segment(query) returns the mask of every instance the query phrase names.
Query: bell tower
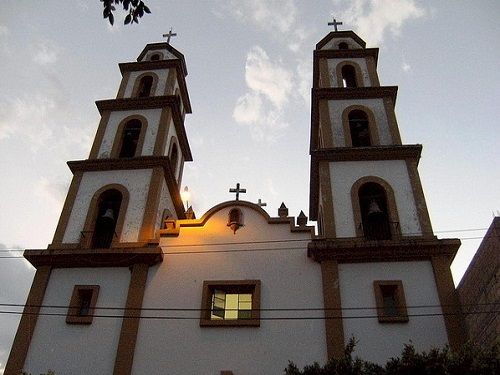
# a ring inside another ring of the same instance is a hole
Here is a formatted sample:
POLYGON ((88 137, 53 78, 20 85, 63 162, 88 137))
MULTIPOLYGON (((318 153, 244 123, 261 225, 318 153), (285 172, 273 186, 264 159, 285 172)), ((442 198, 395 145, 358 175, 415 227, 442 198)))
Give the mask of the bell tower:
POLYGON ((173 220, 186 218, 179 190, 185 161, 193 161, 184 126, 185 113, 192 113, 185 79, 187 72, 184 56, 167 42, 147 44, 135 62, 119 64, 122 77, 116 99, 96 101, 101 117, 88 160, 68 161, 73 176, 52 243, 44 250, 26 250, 23 255, 37 270, 12 347, 5 371, 5 375, 18 374, 27 364, 46 369, 44 361, 73 362, 64 358, 71 352, 67 347, 84 346, 93 353, 89 358, 104 358, 97 373, 125 374, 131 371, 140 313, 150 266, 163 262, 163 253, 159 243, 159 231, 167 218, 173 220), (93 319, 94 310, 103 306, 113 306, 119 308, 114 312, 123 315, 121 326, 106 319, 93 319), (65 310, 61 308, 56 314, 63 315, 67 313, 66 321, 55 326, 43 305, 70 306, 65 310), (57 335, 60 347, 51 351, 53 357, 49 359, 45 344, 57 335), (85 339, 94 335, 101 335, 102 345, 85 345, 85 339), (65 345, 68 332, 72 332, 73 344, 65 345))
MULTIPOLYGON (((438 239, 434 236, 417 168, 423 146, 402 144, 394 109, 397 92, 397 86, 381 86, 377 72, 378 48, 366 48, 364 41, 352 31, 335 31, 330 33, 317 44, 314 53, 310 150, 311 160, 310 193, 310 218, 317 221, 319 236, 309 245, 309 255, 322 265, 325 307, 330 318, 326 320, 328 356, 342 356, 345 340, 354 335, 360 341, 360 350, 364 351, 362 332, 372 331, 383 342, 389 339, 396 326, 402 333, 400 347, 409 339, 415 340, 412 324, 420 324, 423 318, 412 318, 418 311, 403 309, 403 305, 431 305, 432 298, 424 299, 423 294, 435 296, 439 309, 431 312, 440 314, 432 329, 446 329, 441 341, 430 344, 460 346, 463 335, 454 288, 449 266, 460 244, 456 239, 438 239), (378 315, 378 319, 358 319, 359 323, 344 317, 350 314, 346 308, 370 307, 374 309, 364 311, 365 316, 378 315), (408 292, 416 287, 414 281, 425 276, 426 291, 408 292), (394 319, 385 319, 384 312, 396 311, 394 319), (383 304, 391 300, 398 309, 393 311, 383 304)), ((366 353, 367 358, 379 355, 374 353, 366 353)))
POLYGON ((184 218, 184 210, 179 191, 184 162, 193 160, 191 154, 184 127, 184 114, 192 112, 185 82, 187 73, 184 57, 168 43, 154 43, 146 46, 135 62, 119 64, 122 78, 116 99, 96 101, 101 118, 88 160, 67 162, 74 175, 51 248, 65 247, 104 248, 133 244, 140 245, 152 240, 166 215, 176 218, 184 218))

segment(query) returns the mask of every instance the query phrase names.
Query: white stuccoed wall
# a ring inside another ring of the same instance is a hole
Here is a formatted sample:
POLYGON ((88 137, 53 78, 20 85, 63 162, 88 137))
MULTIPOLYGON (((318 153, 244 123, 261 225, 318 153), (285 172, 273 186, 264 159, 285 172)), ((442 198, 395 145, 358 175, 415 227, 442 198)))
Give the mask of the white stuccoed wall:
MULTIPOLYGON (((261 308, 323 307, 323 300, 320 265, 307 258, 306 242, 262 243, 241 246, 239 242, 291 239, 310 239, 310 233, 290 233, 289 224, 268 224, 260 214, 250 208, 242 208, 245 225, 234 234, 226 225, 229 208, 224 208, 209 219, 204 227, 182 228, 178 238, 161 238, 161 245, 166 254, 163 263, 150 269, 143 306, 151 307, 200 309, 203 280, 228 280, 261 279, 261 308), (261 251, 245 251, 233 253, 177 254, 168 255, 168 252, 250 249, 265 249, 261 251), (207 244, 213 245, 176 247, 176 245, 207 244), (272 252, 270 248, 286 249, 272 252)), ((281 374, 290 359, 301 366, 316 361, 325 362, 326 356, 324 320, 261 320, 261 327, 199 327, 200 311, 174 312, 170 311, 161 315, 192 317, 192 320, 141 320, 132 373, 136 375, 144 374, 157 375, 163 374, 178 375, 190 374, 219 375, 221 370, 231 370, 238 375, 281 374)), ((291 312, 262 312, 262 317, 298 315, 291 312)), ((323 316, 321 311, 301 313, 310 316, 323 316)))
POLYGON ((141 75, 146 72, 150 72, 156 74, 158 77, 158 83, 155 92, 151 93, 151 96, 157 96, 164 95, 166 82, 167 80, 169 69, 160 69, 162 70, 139 71, 135 71, 131 72, 124 95, 125 98, 130 98, 132 94, 133 88, 137 79, 137 77, 141 75))
POLYGON ((370 80, 365 58, 350 58, 348 59, 328 59, 328 69, 330 80, 330 87, 343 87, 338 85, 336 69, 338 64, 342 62, 353 62, 357 64, 360 68, 362 73, 362 78, 364 87, 368 87, 372 86, 370 80))
POLYGON ((349 49, 359 49, 363 47, 360 45, 352 39, 339 39, 333 38, 321 48, 321 50, 336 49, 338 49, 338 45, 342 42, 348 43, 349 49))
POLYGON ((400 226, 402 234, 408 236, 415 236, 421 234, 421 229, 407 167, 405 161, 401 160, 386 160, 382 161, 366 161, 336 162, 330 163, 330 172, 333 197, 333 205, 335 209, 335 224, 337 237, 356 237, 355 225, 360 223, 354 223, 353 209, 351 198, 351 189, 353 184, 362 177, 369 176, 374 176, 379 177, 386 181, 392 188, 394 192, 399 218, 400 226))
MULTIPOLYGON (((24 370, 33 374, 45 373, 50 368, 58 375, 112 374, 122 322, 122 318, 101 318, 95 317, 91 325, 70 325, 66 323, 67 308, 42 308, 40 313, 60 313, 64 316, 39 316, 25 363, 24 370)), ((130 271, 126 268, 88 268, 56 269, 52 272, 43 303, 44 305, 65 306, 69 305, 74 285, 99 285, 100 289, 96 307, 125 307, 130 277, 130 271)), ((97 310, 95 314, 122 315, 123 310, 97 310)))
POLYGON ((155 229, 160 229, 162 224, 161 222, 164 209, 169 209, 173 217, 177 219, 177 215, 167 186, 163 180, 160 196, 160 200, 156 217, 155 225, 155 229))
POLYGON ((139 228, 142 222, 144 211, 152 170, 150 169, 146 170, 127 170, 107 171, 85 172, 82 179, 74 204, 63 239, 63 243, 77 243, 80 239, 80 233, 83 229, 91 200, 97 190, 106 185, 115 183, 123 185, 128 190, 130 198, 120 239, 120 242, 135 242, 138 238, 139 228))
POLYGON ((166 49, 156 49, 148 51, 141 61, 149 61, 152 54, 153 55, 156 53, 161 52, 163 55, 163 60, 177 59, 177 57, 169 51, 166 49))
POLYGON ((389 145, 393 143, 388 124, 388 121, 383 99, 360 99, 355 101, 351 100, 332 100, 328 101, 329 113, 332 126, 332 132, 334 140, 334 145, 337 147, 345 146, 344 129, 343 131, 342 115, 343 111, 348 107, 354 104, 365 106, 371 110, 374 115, 379 137, 380 145, 389 145))
MULTIPOLYGON (((441 307, 415 308, 410 306, 440 306, 432 266, 430 261, 409 262, 339 264, 339 278, 342 308, 371 307, 376 306, 373 284, 373 280, 402 280, 409 315, 416 314, 442 314, 441 307)), ((356 346, 355 355, 367 360, 383 364, 390 358, 400 355, 404 344, 412 342, 417 350, 428 350, 434 347, 442 347, 448 343, 445 325, 443 317, 438 315, 427 317, 409 317, 409 323, 379 323, 377 318, 343 319, 344 334, 346 342, 353 336, 359 341, 356 346)), ((376 310, 344 310, 342 315, 351 317, 360 316, 377 316, 376 310)))

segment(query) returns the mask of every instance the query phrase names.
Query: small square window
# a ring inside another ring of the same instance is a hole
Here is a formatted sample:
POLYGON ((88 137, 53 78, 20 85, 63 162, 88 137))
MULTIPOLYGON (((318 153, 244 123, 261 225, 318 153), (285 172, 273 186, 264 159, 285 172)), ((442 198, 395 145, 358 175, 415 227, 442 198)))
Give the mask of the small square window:
POLYGON ((260 280, 232 280, 230 281, 205 281, 203 285, 202 304, 200 326, 260 326, 260 280))
POLYGON ((93 319, 95 305, 96 305, 99 289, 99 285, 75 285, 72 295, 66 319, 67 324, 91 324, 93 319))
POLYGON ((403 287, 401 280, 379 280, 374 282, 374 287, 378 318, 379 322, 408 322, 408 316, 405 297, 403 287))

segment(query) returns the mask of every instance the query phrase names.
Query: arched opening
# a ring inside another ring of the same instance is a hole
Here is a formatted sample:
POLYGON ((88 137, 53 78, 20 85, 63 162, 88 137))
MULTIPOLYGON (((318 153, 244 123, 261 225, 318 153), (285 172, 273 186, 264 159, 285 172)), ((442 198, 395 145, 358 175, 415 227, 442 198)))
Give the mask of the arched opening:
POLYGON ((354 66, 350 65, 344 65, 341 70, 343 85, 343 87, 351 88, 352 87, 357 87, 356 74, 356 72, 354 66))
POLYGON ((348 44, 345 42, 341 42, 340 44, 339 42, 338 48, 342 50, 348 49, 348 44))
POLYGON ((153 83, 153 77, 148 75, 144 76, 140 79, 139 86, 137 93, 137 97, 148 97, 151 95, 151 91, 153 83))
POLYGON ((238 208, 234 208, 229 211, 228 217, 228 221, 227 225, 233 232, 234 234, 242 225, 243 227, 243 215, 240 209, 238 208))
POLYGON ((391 230, 388 211, 387 195, 383 187, 376 183, 368 182, 361 186, 358 192, 359 203, 361 212, 363 234, 366 240, 384 240, 391 239, 391 230))
POLYGON ((141 131, 142 125, 141 120, 133 119, 128 122, 124 127, 122 137, 121 147, 119 155, 120 158, 134 157, 136 152, 138 142, 141 131))
POLYGON ((171 168, 174 175, 175 175, 177 168, 178 158, 179 160, 179 154, 177 144, 174 142, 173 144, 172 142, 172 146, 170 154, 170 158, 171 168))
POLYGON ((351 137, 352 147, 364 147, 371 146, 371 143, 369 127, 369 122, 367 114, 361 110, 353 110, 348 114, 349 129, 351 137))
POLYGON ((115 189, 111 189, 102 193, 99 198, 97 204, 97 215, 92 237, 92 248, 110 248, 115 232, 116 225, 123 197, 121 192, 115 189))
POLYGON ((161 58, 160 54, 156 53, 154 54, 152 54, 150 58, 151 61, 155 61, 160 60, 160 56, 161 58))

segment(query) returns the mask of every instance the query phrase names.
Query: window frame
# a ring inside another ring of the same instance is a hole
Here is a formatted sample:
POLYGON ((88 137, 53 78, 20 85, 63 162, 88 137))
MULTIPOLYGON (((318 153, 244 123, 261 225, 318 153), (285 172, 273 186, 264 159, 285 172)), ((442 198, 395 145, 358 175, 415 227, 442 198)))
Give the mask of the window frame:
POLYGON ((409 321, 403 284, 401 280, 376 280, 373 282, 377 309, 378 321, 381 323, 405 323, 409 321), (383 287, 394 287, 395 291, 394 293, 397 311, 397 314, 392 314, 388 315, 385 310, 384 297, 382 291, 383 287))
POLYGON ((203 282, 202 299, 201 305, 200 326, 203 327, 260 327, 260 312, 261 284, 260 280, 211 280, 203 282), (212 295, 216 289, 224 291, 227 293, 252 294, 252 301, 251 318, 247 319, 211 319, 212 303, 212 295))
POLYGON ((72 294, 66 318, 66 324, 91 324, 93 320, 95 308, 99 292, 99 285, 75 285, 72 294), (79 311, 81 307, 81 296, 82 292, 87 292, 87 290, 91 292, 90 304, 88 308, 88 313, 84 315, 80 315, 79 311))

